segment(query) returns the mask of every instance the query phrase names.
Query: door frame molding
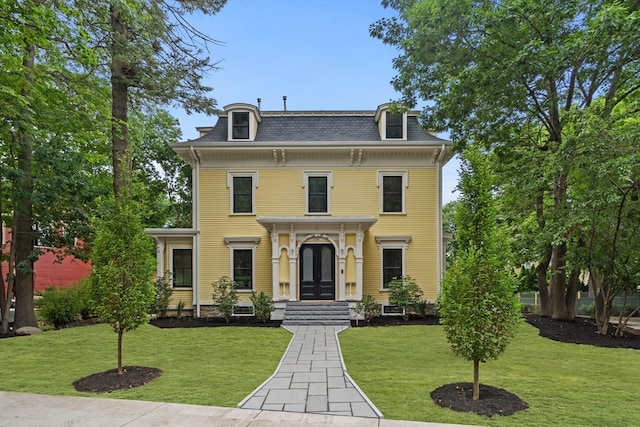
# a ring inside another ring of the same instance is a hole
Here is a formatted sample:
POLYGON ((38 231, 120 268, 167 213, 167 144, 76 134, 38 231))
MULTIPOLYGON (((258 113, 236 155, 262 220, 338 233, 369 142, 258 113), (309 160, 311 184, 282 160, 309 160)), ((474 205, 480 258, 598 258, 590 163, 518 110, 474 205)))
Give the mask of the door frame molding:
POLYGON ((309 239, 299 245, 298 246, 296 252, 298 282, 296 292, 299 301, 304 301, 302 298, 302 285, 303 261, 300 255, 300 252, 303 246, 331 247, 333 249, 332 270, 332 281, 333 285, 332 298, 325 301, 336 301, 338 293, 338 271, 337 248, 334 242, 328 241, 315 241, 309 244, 309 239))

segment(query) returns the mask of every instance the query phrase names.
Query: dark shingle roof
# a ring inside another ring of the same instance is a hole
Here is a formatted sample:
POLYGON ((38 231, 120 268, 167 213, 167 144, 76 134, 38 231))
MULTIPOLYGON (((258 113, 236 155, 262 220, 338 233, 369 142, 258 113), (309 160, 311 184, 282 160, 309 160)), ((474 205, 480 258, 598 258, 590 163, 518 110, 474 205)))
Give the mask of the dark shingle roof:
MULTIPOLYGON (((378 126, 374 119, 375 112, 370 112, 370 114, 342 112, 338 114, 301 114, 281 112, 271 115, 265 111, 259 124, 255 142, 282 142, 289 141, 293 142, 316 141, 354 142, 381 141, 378 126)), ((206 134, 192 142, 226 142, 228 133, 228 117, 224 114, 218 120, 215 126, 206 134)), ((443 142, 445 141, 420 128, 416 116, 408 115, 408 141, 443 142)))

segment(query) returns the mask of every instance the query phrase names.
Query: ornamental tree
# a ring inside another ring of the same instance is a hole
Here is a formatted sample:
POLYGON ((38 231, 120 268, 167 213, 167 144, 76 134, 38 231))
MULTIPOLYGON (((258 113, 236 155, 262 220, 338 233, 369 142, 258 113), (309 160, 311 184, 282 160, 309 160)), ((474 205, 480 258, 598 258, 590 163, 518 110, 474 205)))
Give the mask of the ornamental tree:
POLYGON ((514 333, 519 317, 519 305, 516 298, 514 277, 503 261, 509 257, 505 249, 500 246, 496 225, 496 216, 492 191, 492 176, 488 161, 477 148, 469 146, 462 157, 461 178, 458 187, 462 194, 456 214, 458 248, 454 254, 452 263, 445 276, 438 302, 438 307, 447 340, 456 354, 474 363, 473 400, 479 400, 479 363, 498 358, 514 333))
POLYGON ((148 321, 148 313, 154 302, 155 292, 154 278, 155 262, 153 255, 154 247, 152 240, 144 231, 140 213, 126 190, 107 210, 103 219, 98 220, 96 226, 97 233, 93 244, 92 259, 94 269, 90 283, 92 296, 98 316, 104 321, 110 324, 118 336, 118 374, 122 376, 122 339, 125 332, 135 329, 148 321))

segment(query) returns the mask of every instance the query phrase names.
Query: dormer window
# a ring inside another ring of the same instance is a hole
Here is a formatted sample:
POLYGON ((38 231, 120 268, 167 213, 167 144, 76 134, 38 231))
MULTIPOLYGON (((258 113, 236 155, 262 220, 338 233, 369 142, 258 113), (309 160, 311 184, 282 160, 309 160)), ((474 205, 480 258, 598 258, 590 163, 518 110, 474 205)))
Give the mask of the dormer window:
POLYGON ((233 139, 249 139, 249 112, 232 112, 232 131, 233 139))
POLYGON ((403 139, 403 113, 394 113, 386 112, 386 139, 403 139))
POLYGON ((254 141, 257 135, 258 130, 258 126, 262 119, 260 112, 255 106, 248 104, 238 103, 228 105, 223 108, 226 114, 220 115, 227 118, 227 127, 228 131, 227 138, 228 141, 254 141))
POLYGON ((381 141, 382 140, 407 140, 407 122, 408 114, 405 112, 401 112, 389 111, 391 104, 383 104, 378 107, 374 118, 377 123, 381 141))

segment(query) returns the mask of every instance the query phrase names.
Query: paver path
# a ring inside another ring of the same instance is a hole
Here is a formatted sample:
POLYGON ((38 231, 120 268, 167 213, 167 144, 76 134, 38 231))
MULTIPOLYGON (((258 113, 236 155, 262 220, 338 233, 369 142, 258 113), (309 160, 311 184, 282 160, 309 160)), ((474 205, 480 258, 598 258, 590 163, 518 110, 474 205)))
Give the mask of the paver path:
POLYGON ((295 334, 275 373, 251 394, 238 405, 239 408, 354 416, 376 418, 382 418, 382 414, 364 394, 345 371, 337 337, 337 333, 347 328, 341 326, 288 326, 284 328, 295 334))

